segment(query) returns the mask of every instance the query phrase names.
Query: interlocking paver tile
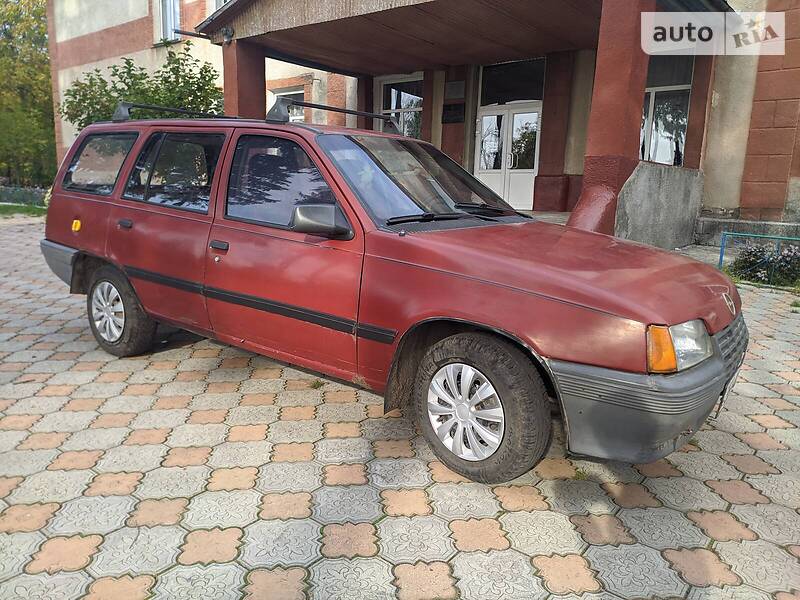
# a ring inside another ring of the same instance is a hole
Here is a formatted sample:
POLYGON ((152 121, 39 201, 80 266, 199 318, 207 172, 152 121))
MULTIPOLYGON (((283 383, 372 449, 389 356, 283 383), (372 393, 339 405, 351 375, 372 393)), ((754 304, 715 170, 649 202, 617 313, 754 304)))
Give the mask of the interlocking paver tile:
POLYGON ((59 508, 59 504, 53 502, 45 504, 19 504, 7 507, 0 515, 0 533, 35 532, 45 527, 45 526, 59 508))
POLYGON ((65 571, 69 572, 81 570, 89 564, 98 547, 102 541, 102 537, 98 535, 76 535, 69 537, 56 537, 46 540, 34 555, 32 559, 25 567, 25 573, 32 574, 45 572, 51 574, 65 571))
POLYGON ((370 486, 331 486, 321 488, 313 492, 313 515, 320 523, 349 522, 372 522, 381 516, 381 505, 377 490, 370 486))
POLYGON ((397 596, 398 600, 455 600, 458 594, 449 564, 442 562, 427 563, 419 561, 414 564, 399 564, 394 569, 394 584, 398 589, 397 596))
MULTIPOLYGON (((12 450, 0 454, 0 476, 26 476, 40 472, 46 468, 59 453, 55 450, 12 450)), ((18 441, 25 437, 25 433, 21 432, 22 434, 18 441)))
POLYGON ((600 580, 608 590, 624 597, 662 597, 682 596, 689 587, 669 568, 668 563, 657 550, 638 544, 617 546, 591 546, 585 554, 600 580))
POLYGON ((487 600, 491 599, 504 600, 511 598, 529 598, 533 599, 546 598, 548 595, 541 581, 535 574, 529 559, 515 550, 497 551, 493 550, 486 553, 479 552, 471 553, 459 553, 451 562, 462 598, 469 600, 487 600))
POLYGON ((307 492, 303 492, 295 493, 287 492, 285 493, 274 493, 264 494, 260 507, 259 517, 266 520, 271 519, 303 519, 311 516, 311 494, 307 492))
POLYGON ((123 526, 135 504, 135 500, 127 495, 109 498, 97 497, 83 497, 64 503, 53 519, 49 523, 48 530, 59 535, 70 535, 82 533, 105 534, 123 526))
POLYGON ((60 453, 55 459, 46 469, 54 471, 61 470, 84 470, 93 468, 104 453, 100 450, 81 450, 77 451, 68 451, 60 453))
POLYGON ((585 516, 579 515, 575 515, 569 518, 586 543, 593 545, 604 545, 608 544, 613 545, 637 543, 635 539, 617 517, 612 515, 591 515, 585 516))
POLYGON ((787 588, 800 588, 800 571, 797 567, 797 559, 783 549, 763 540, 737 542, 723 542, 715 545, 715 550, 722 560, 733 568, 734 572, 751 585, 768 592, 774 592, 783 591, 787 588))
POLYGON ((710 587, 702 588, 692 588, 686 600, 772 600, 772 597, 766 593, 746 585, 740 585, 738 586, 726 586, 719 588, 710 587))
POLYGON ((420 516, 418 517, 387 517, 378 524, 378 536, 380 541, 381 555, 393 562, 410 562, 416 560, 432 561, 449 559, 455 552, 453 542, 449 537, 449 531, 446 523, 435 516, 420 516))
POLYGON ((260 494, 254 490, 239 490, 235 491, 211 491, 200 494, 191 498, 188 508, 184 516, 183 522, 187 527, 194 528, 229 527, 243 527, 257 519, 258 510, 261 498, 260 494))
POLYGON ((488 487, 475 483, 461 483, 457 484, 437 483, 428 488, 428 494, 432 502, 434 513, 449 519, 465 516, 472 517, 493 517, 500 509, 499 503, 488 487))
POLYGON ((132 494, 141 480, 143 475, 142 473, 134 472, 121 472, 119 473, 102 473, 96 476, 83 494, 87 496, 124 496, 132 494))
POLYGON ((240 598, 245 575, 245 570, 237 564, 214 564, 206 566, 197 565, 176 567, 159 576, 158 581, 153 590, 153 599, 176 600, 192 600, 198 597, 198 591, 202 591, 203 597, 221 600, 234 600, 240 598))
POLYGON ((706 511, 696 512, 692 511, 687 513, 687 517, 691 520, 708 536, 716 541, 730 541, 755 540, 757 536, 754 532, 735 518, 732 514, 722 511, 706 511))
POLYGON ((23 567, 30 559, 44 539, 44 537, 41 533, 33 532, 8 533, 0 532, 0 581, 23 573, 23 567))
POLYGON ((726 508, 726 502, 701 482, 693 479, 683 477, 679 478, 659 478, 646 480, 644 485, 666 506, 684 511, 695 509, 713 510, 726 508))
POLYGON ((601 591, 601 587, 585 558, 578 555, 554 556, 536 556, 531 561, 538 571, 538 575, 542 578, 547 589, 556 594, 562 595, 568 593, 581 594, 601 591))
POLYGON ((81 596, 90 579, 85 573, 60 573, 55 575, 22 575, 0 584, 0 597, 7 598, 61 600, 76 600, 81 596))
POLYGON ((203 425, 193 424, 185 424, 173 428, 167 440, 166 445, 173 447, 188 447, 195 446, 199 447, 210 446, 215 446, 224 442, 228 433, 228 427, 223 424, 207 424, 203 425))
POLYGON ((440 483, 464 483, 469 482, 469 480, 451 470, 442 463, 438 461, 430 461, 428 465, 433 481, 440 483))
POLYGON ((156 526, 154 527, 122 528, 106 535, 102 544, 92 563, 87 569, 93 576, 119 576, 128 573, 154 573, 165 569, 174 564, 186 531, 178 527, 170 526, 156 526))
POLYGON ((795 510, 776 504, 765 504, 750 506, 733 506, 730 511, 741 521, 746 523, 761 538, 768 541, 783 545, 797 542, 800 538, 800 516, 795 510))
POLYGON ((245 528, 245 534, 241 551, 241 562, 250 568, 284 566, 307 566, 320 556, 320 544, 321 526, 311 519, 292 519, 284 521, 280 520, 260 521, 245 528))
POLYGON ((735 586, 741 584, 741 579, 731 571, 729 566, 722 563, 717 555, 705 548, 695 548, 697 549, 665 550, 664 556, 685 581, 693 586, 706 587, 712 586, 719 587, 727 585, 735 586))
POLYGON ((420 489, 401 489, 397 490, 387 489, 381 491, 381 496, 384 507, 384 513, 390 516, 421 516, 431 514, 432 510, 426 492, 420 489))
POLYGON ((668 548, 691 547, 701 547, 706 545, 709 540, 696 526, 681 513, 669 508, 663 507, 650 509, 624 509, 619 512, 618 517, 636 539, 641 543, 660 550, 668 548))
POLYGON ((513 548, 529 555, 580 553, 585 544, 566 515, 547 511, 535 511, 533 512, 514 512, 505 514, 499 517, 501 523, 513 548))
POLYGON ((329 524, 324 526, 322 532, 322 555, 327 558, 337 558, 341 557, 352 558, 357 556, 368 557, 376 555, 378 551, 375 527, 368 523, 355 524, 349 523, 343 524, 329 524))
POLYGON ((277 492, 288 491, 313 491, 321 485, 322 479, 322 466, 313 462, 305 463, 272 463, 264 465, 259 469, 259 478, 255 489, 266 492, 271 491, 277 492))
POLYGON ((188 504, 188 500, 184 498, 178 498, 174 499, 148 499, 139 501, 135 510, 127 521, 127 525, 131 527, 139 527, 141 526, 150 527, 158 525, 175 525, 179 523, 188 504))
POLYGON ((157 468, 161 463, 168 449, 165 445, 152 445, 136 446, 116 446, 105 451, 100 459, 93 468, 99 472, 146 472, 157 468))
POLYGON ((248 442, 225 442, 214 447, 207 464, 213 468, 251 466, 258 467, 269 462, 272 446, 271 442, 263 441, 250 441, 248 442))
POLYGON ((94 474, 87 470, 77 470, 75 471, 43 471, 27 477, 7 498, 7 502, 12 503, 61 502, 77 498, 83 493, 94 474))
POLYGON ((87 595, 84 600, 146 600, 150 595, 150 591, 155 582, 155 577, 148 575, 141 575, 134 577, 130 575, 125 575, 117 578, 111 577, 101 578, 93 582, 90 586, 87 595))
POLYGON ((570 480, 562 480, 545 480, 537 484, 547 502, 553 510, 567 514, 584 514, 589 513, 594 514, 611 513, 617 511, 617 506, 601 487, 598 483, 592 481, 570 480))
POLYGON ((141 498, 170 498, 189 497, 198 493, 205 487, 207 479, 211 471, 208 467, 195 466, 193 467, 161 467, 146 473, 136 490, 135 495, 141 498))
POLYGON ((235 528, 215 528, 207 531, 201 530, 191 532, 187 535, 177 560, 182 565, 221 563, 233 561, 237 556, 243 533, 241 529, 235 528))
POLYGON ((251 571, 246 578, 247 584, 244 589, 246 600, 305 600, 307 597, 304 591, 307 573, 304 569, 297 567, 285 569, 278 567, 272 569, 259 569, 251 571))
POLYGON ((311 597, 316 600, 326 600, 330 598, 362 598, 366 600, 375 600, 392 597, 395 593, 391 582, 393 578, 390 567, 386 562, 378 558, 365 558, 345 559, 341 558, 317 562, 310 569, 310 578, 312 586, 311 597))

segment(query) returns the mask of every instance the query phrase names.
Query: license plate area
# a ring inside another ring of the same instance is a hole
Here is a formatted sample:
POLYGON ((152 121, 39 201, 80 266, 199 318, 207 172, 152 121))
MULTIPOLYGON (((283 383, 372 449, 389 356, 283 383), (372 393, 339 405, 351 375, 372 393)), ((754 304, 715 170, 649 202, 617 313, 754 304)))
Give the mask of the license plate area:
POLYGON ((715 420, 719 415, 723 406, 736 382, 744 360, 744 353, 733 375, 725 385, 721 393, 718 401, 710 419, 715 420))

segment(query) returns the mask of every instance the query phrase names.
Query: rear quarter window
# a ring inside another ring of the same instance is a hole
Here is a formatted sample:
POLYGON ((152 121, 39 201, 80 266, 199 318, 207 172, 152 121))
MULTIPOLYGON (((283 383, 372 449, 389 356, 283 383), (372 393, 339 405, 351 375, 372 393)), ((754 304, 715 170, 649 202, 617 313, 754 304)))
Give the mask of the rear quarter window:
POLYGON ((62 185, 63 189, 99 195, 110 195, 113 191, 122 166, 126 159, 138 136, 134 131, 123 133, 106 133, 89 135, 82 142, 69 165, 62 185))

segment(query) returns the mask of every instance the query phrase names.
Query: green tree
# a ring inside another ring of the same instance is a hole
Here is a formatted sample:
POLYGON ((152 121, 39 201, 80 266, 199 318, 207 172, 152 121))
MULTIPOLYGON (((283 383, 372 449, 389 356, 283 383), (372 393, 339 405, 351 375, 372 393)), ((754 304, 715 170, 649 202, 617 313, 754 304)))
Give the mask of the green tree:
MULTIPOLYGON (((216 84, 219 75, 210 63, 201 61, 191 55, 191 42, 187 41, 179 51, 169 47, 165 63, 152 74, 129 58, 123 58, 121 63, 108 67, 107 77, 98 69, 89 72, 72 84, 64 93, 64 100, 60 107, 61 115, 79 129, 97 121, 109 120, 120 101, 181 108, 197 112, 222 114, 223 94, 216 84)), ((175 117, 174 113, 163 113, 139 110, 132 114, 136 117, 146 118, 157 117, 175 117)))
POLYGON ((15 185, 48 185, 51 181, 56 167, 53 108, 46 19, 46 0, 3 0, 0 4, 0 79, 3 83, 0 87, 0 173, 15 185))

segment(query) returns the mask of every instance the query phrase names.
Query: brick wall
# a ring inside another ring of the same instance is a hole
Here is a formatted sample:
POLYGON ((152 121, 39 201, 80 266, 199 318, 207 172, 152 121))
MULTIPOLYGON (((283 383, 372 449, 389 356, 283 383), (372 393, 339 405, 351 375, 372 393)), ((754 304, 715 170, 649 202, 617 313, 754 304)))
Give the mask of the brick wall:
POLYGON ((744 173, 741 190, 740 217, 745 219, 766 220, 776 221, 791 217, 787 205, 793 204, 791 188, 793 178, 800 178, 800 138, 798 134, 798 117, 800 113, 800 0, 768 0, 768 11, 786 11, 786 54, 782 56, 762 56, 759 61, 744 173))

